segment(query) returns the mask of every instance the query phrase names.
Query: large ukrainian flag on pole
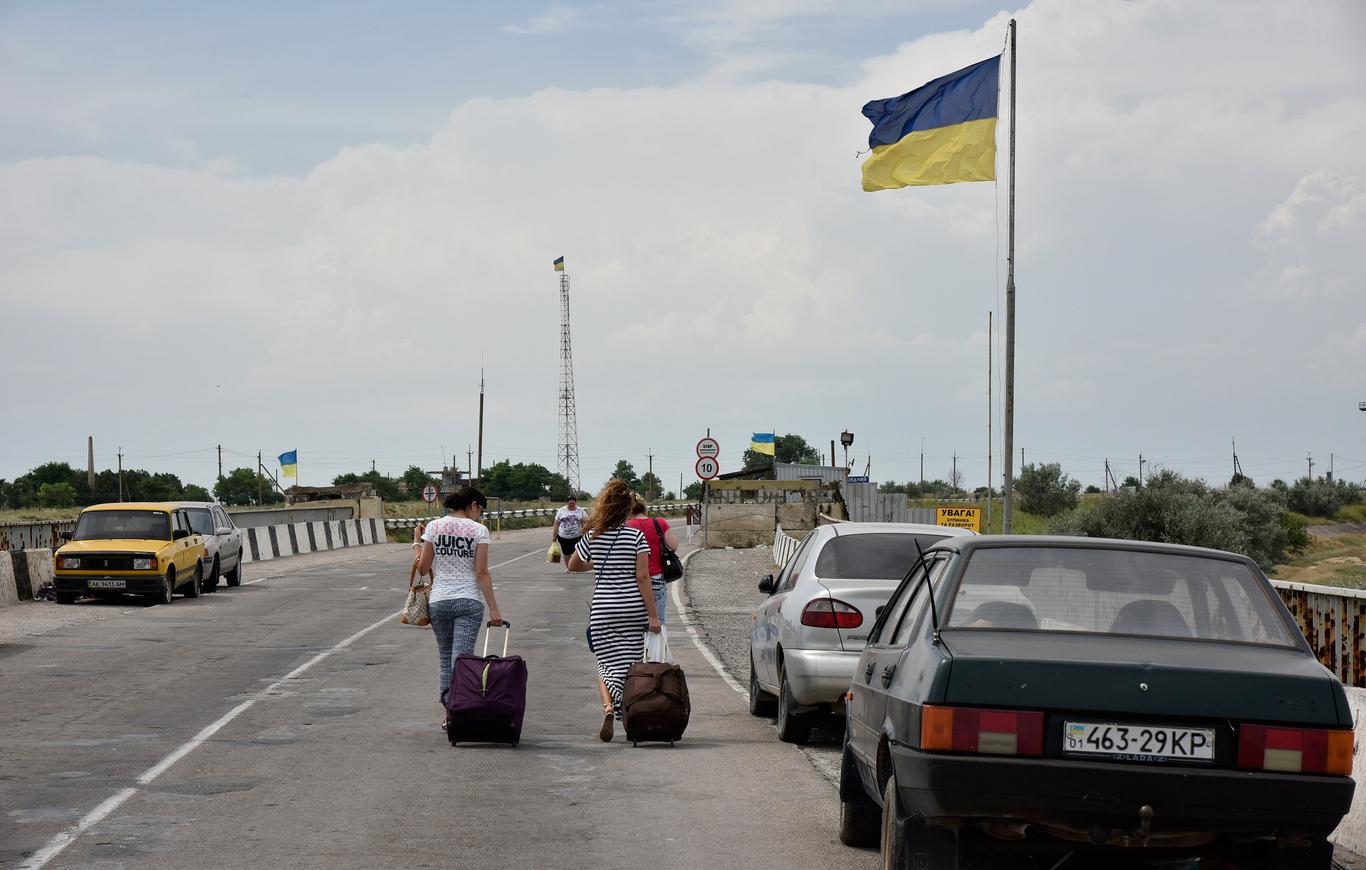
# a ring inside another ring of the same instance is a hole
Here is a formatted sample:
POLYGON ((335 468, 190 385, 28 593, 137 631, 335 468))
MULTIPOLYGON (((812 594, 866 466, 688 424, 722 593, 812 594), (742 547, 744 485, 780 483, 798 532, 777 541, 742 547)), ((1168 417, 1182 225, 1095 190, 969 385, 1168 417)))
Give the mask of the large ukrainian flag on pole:
POLYGON ((934 80, 902 96, 866 103, 862 113, 875 125, 868 140, 873 153, 862 165, 862 181, 865 192, 911 186, 994 180, 998 107, 1000 55, 934 80))

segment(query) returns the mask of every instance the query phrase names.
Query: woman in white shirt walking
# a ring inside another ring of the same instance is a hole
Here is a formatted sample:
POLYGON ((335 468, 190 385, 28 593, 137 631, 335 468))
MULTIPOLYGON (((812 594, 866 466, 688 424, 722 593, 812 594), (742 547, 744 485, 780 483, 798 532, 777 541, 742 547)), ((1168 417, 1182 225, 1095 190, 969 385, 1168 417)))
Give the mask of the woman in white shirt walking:
POLYGON ((488 555, 491 538, 486 527, 478 521, 488 506, 486 497, 474 487, 465 487, 448 497, 443 503, 452 513, 429 523, 422 536, 423 544, 418 571, 432 574, 434 579, 429 597, 429 614, 438 649, 440 699, 444 709, 451 678, 454 658, 460 653, 473 653, 487 604, 490 624, 501 625, 502 617, 497 605, 488 564, 488 555))

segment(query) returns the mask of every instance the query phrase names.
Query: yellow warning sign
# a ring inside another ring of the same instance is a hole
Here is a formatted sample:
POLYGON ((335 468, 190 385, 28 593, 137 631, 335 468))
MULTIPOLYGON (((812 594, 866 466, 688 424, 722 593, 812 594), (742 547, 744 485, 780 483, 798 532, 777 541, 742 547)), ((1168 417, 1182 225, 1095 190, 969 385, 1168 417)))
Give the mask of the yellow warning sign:
POLYGON ((975 507, 938 507, 936 521, 938 525, 960 528, 970 529, 980 534, 982 530, 982 509, 975 507))

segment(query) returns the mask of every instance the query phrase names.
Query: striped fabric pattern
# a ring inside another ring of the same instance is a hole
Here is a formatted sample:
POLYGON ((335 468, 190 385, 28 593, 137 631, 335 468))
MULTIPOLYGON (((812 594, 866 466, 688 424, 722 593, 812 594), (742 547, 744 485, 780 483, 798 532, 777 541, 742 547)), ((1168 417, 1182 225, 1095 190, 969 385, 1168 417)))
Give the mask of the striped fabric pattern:
POLYGON ((585 535, 575 548, 578 556, 593 563, 596 584, 590 608, 590 629, 599 672, 619 712, 625 676, 631 664, 641 660, 644 636, 648 628, 648 612, 636 582, 635 568, 637 553, 649 553, 649 544, 640 530, 624 526, 598 534, 592 541, 585 535))

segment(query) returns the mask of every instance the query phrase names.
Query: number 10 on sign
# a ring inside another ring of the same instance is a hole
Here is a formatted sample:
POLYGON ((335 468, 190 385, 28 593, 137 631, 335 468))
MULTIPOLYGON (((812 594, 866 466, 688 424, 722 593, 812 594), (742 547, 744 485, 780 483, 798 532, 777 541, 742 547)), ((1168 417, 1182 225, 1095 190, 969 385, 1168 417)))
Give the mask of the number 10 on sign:
POLYGON ((695 464, 695 471, 698 478, 705 481, 714 479, 719 474, 719 465, 716 459, 711 457, 700 457, 695 464))

